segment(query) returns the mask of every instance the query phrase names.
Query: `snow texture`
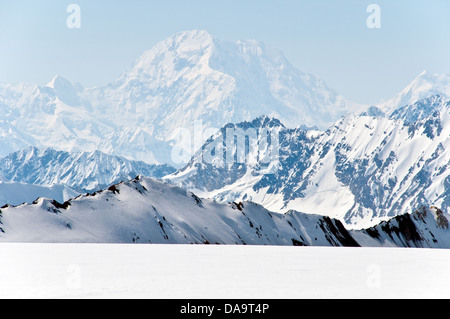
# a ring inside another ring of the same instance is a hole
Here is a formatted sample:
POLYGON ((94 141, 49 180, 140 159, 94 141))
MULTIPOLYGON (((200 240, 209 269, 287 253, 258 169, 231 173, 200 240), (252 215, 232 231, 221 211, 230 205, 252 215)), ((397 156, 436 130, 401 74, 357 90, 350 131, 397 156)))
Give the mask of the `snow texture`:
POLYGON ((2 258, 0 265, 0 298, 58 298, 113 299, 117 298, 144 299, 302 299, 316 298, 323 299, 361 298, 392 299, 446 299, 450 297, 450 277, 447 272, 450 261, 450 251, 444 250, 409 249, 339 248, 251 246, 109 245, 0 244, 0 254, 2 258))

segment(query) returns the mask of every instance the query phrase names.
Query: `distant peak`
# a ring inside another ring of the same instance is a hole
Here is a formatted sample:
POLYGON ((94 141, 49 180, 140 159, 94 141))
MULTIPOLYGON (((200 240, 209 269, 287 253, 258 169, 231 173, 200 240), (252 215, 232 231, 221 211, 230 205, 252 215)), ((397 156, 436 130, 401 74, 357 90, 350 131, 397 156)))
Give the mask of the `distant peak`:
POLYGON ((80 84, 72 82, 61 76, 60 75, 56 75, 50 82, 45 85, 45 87, 51 88, 56 90, 67 89, 69 88, 79 90, 83 88, 80 84))
POLYGON ((277 119, 273 117, 270 117, 266 115, 262 115, 249 122, 250 121, 244 121, 240 123, 236 124, 228 124, 224 127, 226 128, 231 126, 234 127, 234 126, 247 129, 248 128, 252 127, 253 128, 267 128, 280 127, 284 128, 285 127, 280 120, 277 119))
POLYGON ((195 46, 205 46, 212 43, 214 40, 214 36, 208 32, 203 30, 190 30, 188 31, 183 31, 172 35, 169 39, 172 44, 185 44, 195 46))
POLYGON ((209 32, 202 30, 190 30, 176 33, 166 39, 161 41, 152 48, 144 52, 137 60, 131 69, 131 75, 126 72, 126 77, 134 77, 136 73, 151 67, 155 63, 162 57, 166 57, 170 60, 176 60, 176 58, 187 58, 199 55, 203 55, 210 51, 209 48, 214 47, 214 37, 209 32))
POLYGON ((415 83, 425 81, 432 81, 435 76, 427 70, 425 70, 419 74, 412 83, 415 83))
POLYGON ((445 74, 434 74, 428 71, 429 70, 424 70, 424 71, 420 73, 412 83, 413 84, 420 82, 426 82, 439 84, 440 83, 444 83, 447 85, 450 80, 449 76, 445 74))
POLYGON ((186 30, 177 33, 173 36, 183 37, 194 38, 213 38, 212 34, 205 30, 186 30))
POLYGON ((423 72, 422 71, 418 77, 428 76, 432 75, 431 74, 426 68, 423 72))
POLYGON ((63 77, 59 75, 55 75, 52 80, 44 86, 56 89, 58 86, 64 83, 66 84, 69 83, 70 85, 70 81, 69 81, 63 77))

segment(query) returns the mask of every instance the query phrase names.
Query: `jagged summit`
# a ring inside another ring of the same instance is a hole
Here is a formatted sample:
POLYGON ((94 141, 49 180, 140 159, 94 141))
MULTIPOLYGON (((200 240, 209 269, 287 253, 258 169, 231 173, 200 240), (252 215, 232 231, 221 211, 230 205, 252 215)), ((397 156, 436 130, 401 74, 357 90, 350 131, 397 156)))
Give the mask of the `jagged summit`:
POLYGON ((440 95, 435 95, 423 99, 411 105, 407 105, 396 110, 390 115, 390 118, 397 119, 402 119, 409 124, 413 124, 417 122, 425 119, 437 112, 445 112, 450 110, 450 99, 444 96, 440 95))
POLYGON ((46 198, 39 198, 32 203, 18 206, 3 206, 0 212, 0 242, 65 243, 120 243, 161 244, 206 244, 249 245, 306 246, 343 246, 350 247, 369 246, 450 248, 448 223, 449 215, 436 207, 426 208, 418 212, 402 215, 369 229, 349 231, 338 220, 327 217, 290 210, 285 214, 274 213, 261 206, 248 201, 225 203, 221 204, 211 200, 198 197, 193 193, 169 184, 145 177, 139 177, 114 185, 106 189, 62 202, 46 198))
POLYGON ((62 90, 73 87, 79 87, 80 89, 81 85, 80 84, 72 82, 63 77, 59 75, 56 75, 50 82, 45 85, 45 87, 51 88, 57 90, 62 90))
POLYGON ((115 185, 101 191, 81 196, 63 203, 48 199, 42 198, 30 204, 13 207, 5 207, 0 215, 1 228, 0 235, 0 242, 66 242, 176 244, 199 244, 313 246, 358 246, 339 221, 325 217, 294 212, 284 215, 274 214, 260 206, 249 202, 240 203, 220 204, 208 199, 201 199, 192 193, 171 185, 148 178, 139 177, 135 179, 115 185), (35 227, 38 225, 46 225, 46 227, 35 227))

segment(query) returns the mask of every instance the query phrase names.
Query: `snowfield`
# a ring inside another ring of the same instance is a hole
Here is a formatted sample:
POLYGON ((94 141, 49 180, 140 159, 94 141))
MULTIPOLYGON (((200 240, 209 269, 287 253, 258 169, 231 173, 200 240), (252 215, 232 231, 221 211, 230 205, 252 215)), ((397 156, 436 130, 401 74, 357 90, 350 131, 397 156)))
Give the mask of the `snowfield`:
POLYGON ((0 298, 108 298, 197 299, 266 298, 271 299, 330 298, 450 298, 450 277, 447 272, 450 265, 450 250, 365 248, 326 248, 251 246, 160 245, 36 244, 0 244, 0 255, 2 259, 0 266, 0 298))

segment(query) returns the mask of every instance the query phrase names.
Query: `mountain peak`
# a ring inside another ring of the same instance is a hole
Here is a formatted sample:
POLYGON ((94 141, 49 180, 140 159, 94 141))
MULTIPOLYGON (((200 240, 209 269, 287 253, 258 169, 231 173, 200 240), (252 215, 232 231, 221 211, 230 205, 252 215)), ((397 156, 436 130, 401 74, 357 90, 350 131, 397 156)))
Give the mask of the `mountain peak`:
POLYGON ((205 30, 186 30, 174 34, 171 38, 176 39, 180 41, 197 40, 211 40, 215 38, 212 34, 205 30))
POLYGON ((401 119, 407 123, 410 124, 416 123, 418 121, 423 120, 428 118, 437 111, 444 111, 444 109, 448 109, 450 105, 450 99, 446 97, 439 95, 435 95, 423 99, 417 102, 412 105, 405 106, 398 109, 391 114, 389 118, 397 119, 401 119))
POLYGON ((65 82, 69 82, 66 79, 59 75, 57 75, 53 77, 51 81, 46 84, 45 87, 47 87, 55 89, 59 84, 60 83, 65 82))
POLYGON ((59 75, 57 75, 53 77, 53 78, 50 82, 45 85, 45 87, 51 88, 58 91, 69 89, 78 88, 81 86, 77 83, 72 82, 63 77, 59 75))
POLYGON ((202 49, 207 48, 213 45, 214 39, 213 35, 206 31, 202 30, 190 30, 177 33, 159 43, 155 48, 161 48, 166 51, 171 52, 197 52, 202 49))
POLYGON ((432 75, 426 68, 425 70, 421 72, 417 78, 430 77, 432 75))
POLYGON ((44 86, 43 91, 52 95, 57 96, 60 100, 68 105, 74 106, 79 105, 80 101, 78 95, 84 88, 78 83, 70 81, 60 75, 56 75, 49 83, 44 86))
POLYGON ((130 69, 125 72, 120 78, 112 83, 114 87, 125 85, 131 81, 141 81, 147 77, 153 78, 152 82, 164 79, 165 83, 176 80, 180 72, 187 71, 196 67, 202 68, 207 66, 214 47, 215 39, 209 32, 202 30, 191 30, 177 33, 158 43, 152 48, 144 52, 137 60, 130 69))
POLYGON ((154 52, 167 54, 171 52, 175 52, 179 54, 187 52, 195 52, 197 53, 201 50, 211 46, 214 42, 214 38, 209 32, 202 30, 192 30, 188 31, 185 31, 173 34, 173 35, 166 39, 161 41, 157 44, 151 49, 145 52, 142 57, 154 52))
POLYGON ((405 106, 412 105, 419 101, 432 96, 440 95, 446 97, 450 97, 450 76, 445 74, 432 74, 427 70, 425 70, 417 76, 405 89, 391 99, 383 102, 377 105, 381 110, 387 114, 392 113, 398 109, 405 106))
POLYGON ((236 124, 237 127, 241 127, 246 128, 250 127, 257 128, 267 128, 278 127, 285 128, 281 121, 276 118, 265 115, 262 115, 251 121, 250 122, 246 121, 236 124))

